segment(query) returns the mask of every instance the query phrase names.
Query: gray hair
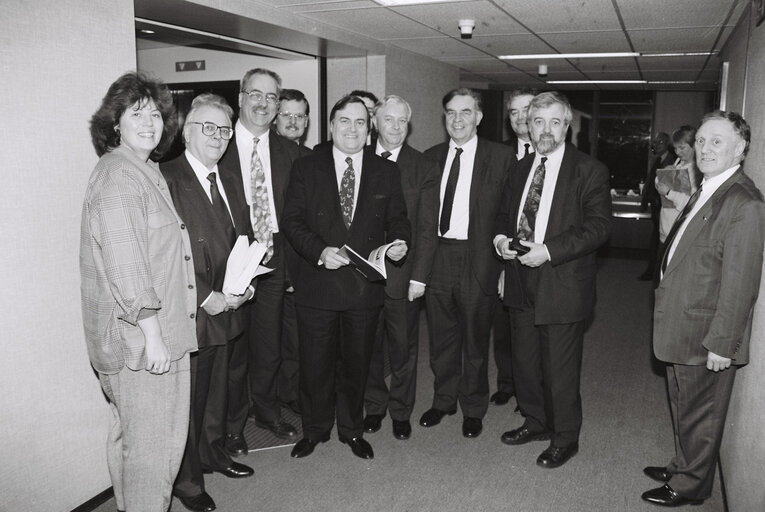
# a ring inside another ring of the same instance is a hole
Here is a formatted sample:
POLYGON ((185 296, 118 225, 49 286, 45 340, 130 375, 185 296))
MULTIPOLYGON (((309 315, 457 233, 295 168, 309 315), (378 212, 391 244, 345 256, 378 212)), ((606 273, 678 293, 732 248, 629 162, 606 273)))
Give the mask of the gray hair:
POLYGON ((412 110, 408 102, 401 97, 397 95, 387 95, 379 101, 376 104, 374 108, 374 115, 376 115, 379 110, 385 106, 389 104, 400 104, 404 106, 406 110, 407 114, 407 122, 411 121, 412 110))
POLYGON ((184 123, 184 129, 198 109, 206 106, 219 109, 228 117, 230 122, 234 116, 233 110, 222 96, 211 93, 202 93, 194 98, 191 104, 191 108, 186 116, 184 123))
POLYGON ((559 92, 555 91, 550 91, 548 92, 543 92, 535 96, 529 104, 529 118, 532 117, 532 111, 534 110, 547 108, 556 103, 561 105, 564 110, 564 122, 569 126, 573 118, 573 114, 571 106, 566 96, 559 92))

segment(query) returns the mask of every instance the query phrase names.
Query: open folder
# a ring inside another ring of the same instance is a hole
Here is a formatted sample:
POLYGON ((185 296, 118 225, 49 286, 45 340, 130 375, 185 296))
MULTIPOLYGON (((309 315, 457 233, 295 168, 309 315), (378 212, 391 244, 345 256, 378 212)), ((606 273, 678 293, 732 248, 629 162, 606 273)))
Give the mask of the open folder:
POLYGON ((393 246, 405 243, 402 239, 383 245, 371 251, 368 259, 366 259, 346 244, 338 250, 338 253, 350 261, 352 266, 370 281, 377 281, 387 279, 385 263, 385 257, 389 248, 393 246))
POLYGON ((255 242, 249 244, 247 236, 241 235, 237 239, 235 244, 228 258, 224 282, 222 290, 224 294, 239 295, 243 295, 254 277, 273 271, 273 269, 262 266, 260 263, 265 255, 267 250, 266 244, 255 242))

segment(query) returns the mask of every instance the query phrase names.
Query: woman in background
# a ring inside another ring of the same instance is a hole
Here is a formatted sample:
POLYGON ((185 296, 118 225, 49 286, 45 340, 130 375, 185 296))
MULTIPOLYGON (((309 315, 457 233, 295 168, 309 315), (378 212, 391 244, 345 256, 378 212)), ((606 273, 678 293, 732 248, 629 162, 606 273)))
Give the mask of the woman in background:
POLYGON ((196 293, 188 232, 175 211, 167 186, 155 161, 174 139, 177 123, 171 95, 165 86, 138 73, 126 73, 112 84, 91 121, 90 132, 99 160, 90 177, 82 209, 80 260, 83 321, 90 362, 97 372, 113 416, 107 443, 107 460, 118 509, 130 512, 168 511, 172 485, 181 462, 188 430, 190 393, 189 352, 197 350, 195 331, 196 293))
POLYGON ((659 227, 660 231, 660 242, 664 243, 675 220, 688 202, 691 196, 698 188, 700 173, 696 170, 694 146, 696 129, 692 126, 684 125, 672 134, 672 143, 677 159, 672 167, 677 170, 674 174, 671 184, 665 181, 660 181, 660 171, 657 171, 656 188, 661 197, 661 206, 659 227))

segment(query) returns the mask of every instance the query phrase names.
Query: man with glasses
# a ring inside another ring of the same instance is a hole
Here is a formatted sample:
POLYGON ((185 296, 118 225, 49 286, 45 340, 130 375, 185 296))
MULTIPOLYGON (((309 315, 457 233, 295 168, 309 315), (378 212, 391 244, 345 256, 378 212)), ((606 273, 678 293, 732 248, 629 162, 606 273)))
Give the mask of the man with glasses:
POLYGON ((252 404, 248 414, 255 417, 256 426, 266 429, 279 438, 292 439, 296 436, 295 428, 281 418, 281 409, 277 396, 277 380, 282 362, 282 308, 285 289, 285 243, 279 227, 292 163, 299 156, 296 144, 269 130, 278 111, 281 79, 273 70, 255 68, 247 72, 242 79, 239 97, 239 119, 236 124, 235 136, 222 161, 224 172, 231 172, 243 183, 245 200, 250 207, 250 218, 255 238, 269 247, 262 264, 275 270, 259 278, 257 292, 250 309, 247 343, 236 347, 233 356, 236 368, 231 370, 229 420, 227 440, 227 448, 232 455, 242 455, 248 451, 242 432, 248 415, 247 381, 252 404))
POLYGON ((311 149, 304 145, 305 135, 309 122, 309 104, 305 96, 301 91, 294 89, 282 89, 279 98, 279 111, 274 121, 274 128, 278 134, 298 144, 301 156, 305 156, 311 153, 311 149))
POLYGON ((239 297, 222 293, 227 260, 237 235, 246 235, 251 231, 247 206, 245 202, 241 181, 229 173, 222 173, 218 163, 233 135, 232 123, 233 111, 223 98, 207 93, 195 97, 183 128, 183 139, 186 149, 185 153, 160 166, 176 209, 188 229, 194 266, 197 301, 196 331, 199 350, 191 356, 191 410, 186 450, 172 491, 190 511, 209 511, 215 509, 215 503, 205 490, 203 471, 215 471, 231 478, 243 478, 253 474, 252 468, 233 461, 224 446, 226 432, 229 349, 244 337, 245 311, 239 307, 252 297, 254 291, 252 287, 239 297))

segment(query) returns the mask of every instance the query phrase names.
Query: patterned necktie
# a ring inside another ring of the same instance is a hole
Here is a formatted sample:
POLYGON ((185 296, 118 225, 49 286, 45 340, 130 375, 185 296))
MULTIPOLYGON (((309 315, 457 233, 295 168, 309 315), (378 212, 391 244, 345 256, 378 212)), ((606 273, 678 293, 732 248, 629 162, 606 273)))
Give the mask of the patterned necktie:
POLYGON ((526 241, 534 242, 534 236, 535 224, 543 187, 546 170, 545 165, 547 157, 542 157, 540 165, 536 168, 529 188, 521 215, 519 220, 517 232, 518 237, 526 241))
POLYGON ((218 217, 220 222, 223 224, 226 236, 232 248, 236 239, 235 233, 229 212, 220 193, 217 183, 215 171, 208 174, 207 179, 210 183, 210 192, 213 209, 218 217))
POLYGON ((344 172, 341 182, 340 198, 340 202, 343 218, 346 228, 349 229, 352 221, 354 201, 355 175, 351 157, 347 157, 345 160, 348 166, 344 172))
POLYGON ((257 149, 259 138, 254 138, 254 142, 253 151, 251 159, 251 188, 252 202, 251 213, 254 235, 258 242, 267 244, 267 251, 262 263, 265 263, 269 261, 273 255, 273 233, 271 227, 271 213, 265 173, 262 162, 258 154, 257 149))
POLYGON ((393 154, 389 151, 385 151, 381 153, 380 156, 385 159, 389 159, 389 157, 393 154))
POLYGON ((530 154, 529 147, 530 149, 530 143, 525 143, 524 146, 524 158, 530 154))
POLYGON ((700 185, 696 192, 690 197, 688 202, 680 214, 674 222, 665 242, 664 248, 665 247, 661 265, 661 273, 664 273, 668 265, 670 248, 680 228, 685 220, 692 210, 698 199, 701 193, 702 188, 700 185))
POLYGON ((460 170, 460 156, 463 151, 463 148, 456 148, 456 152, 449 173, 445 190, 439 226, 441 236, 444 236, 449 229, 455 193, 460 170))

